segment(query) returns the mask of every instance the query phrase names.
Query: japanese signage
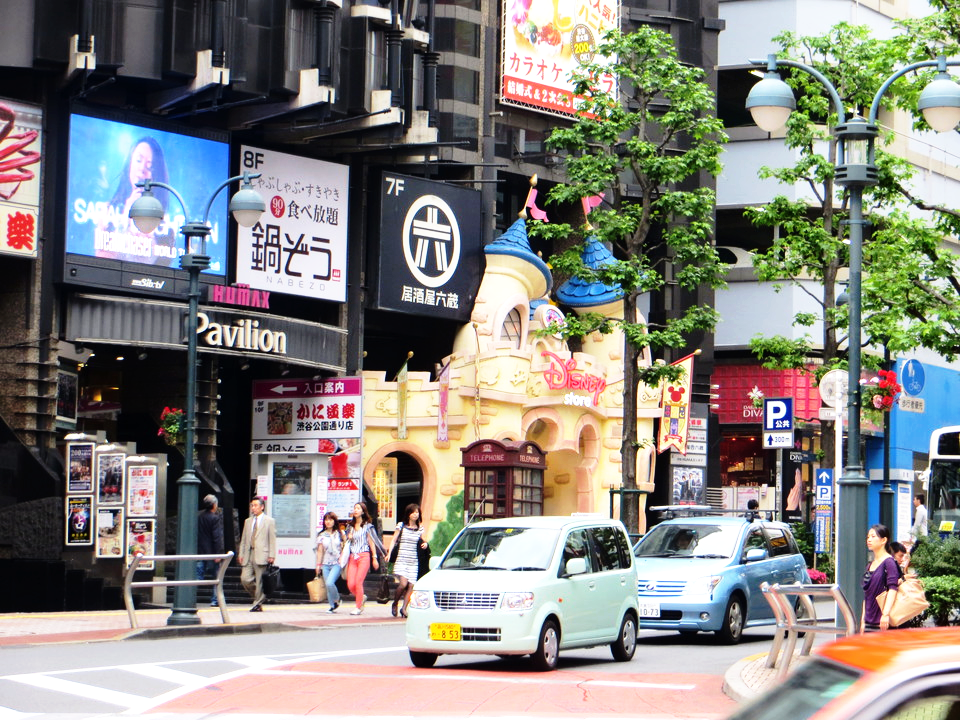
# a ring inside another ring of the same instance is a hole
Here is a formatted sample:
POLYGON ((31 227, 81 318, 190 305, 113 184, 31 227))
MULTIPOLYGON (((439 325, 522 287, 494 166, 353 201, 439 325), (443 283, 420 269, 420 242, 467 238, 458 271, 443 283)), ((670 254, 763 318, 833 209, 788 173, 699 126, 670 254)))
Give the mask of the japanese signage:
MULTIPOLYGON (((501 101, 559 114, 573 114, 576 106, 571 78, 572 71, 594 60, 597 45, 608 30, 619 27, 619 3, 614 0, 504 0, 502 36, 503 40, 501 72, 501 101)), ((615 88, 615 79, 608 74, 599 78, 601 89, 611 93, 615 88)))
POLYGON ((157 481, 157 465, 129 465, 127 469, 128 499, 127 505, 128 515, 132 517, 153 516, 157 513, 156 503, 157 481))
MULTIPOLYGON (((128 566, 132 563, 134 555, 138 553, 149 556, 155 554, 155 519, 127 519, 125 565, 128 566)), ((154 561, 143 561, 138 566, 138 570, 154 570, 154 561)))
POLYGON ((284 379, 254 382, 252 430, 252 439, 268 445, 292 446, 311 440, 303 450, 284 450, 288 452, 336 452, 323 449, 323 440, 332 446, 337 438, 361 438, 362 420, 361 410, 362 385, 359 377, 347 377, 322 380, 298 379, 284 379))
POLYGON ((69 497, 66 500, 66 521, 65 542, 66 546, 89 546, 93 544, 93 534, 92 530, 93 522, 93 499, 90 495, 69 497))
POLYGON ((343 303, 346 297, 348 181, 349 169, 345 166, 247 146, 241 148, 242 170, 262 175, 251 182, 267 203, 267 211, 254 227, 238 229, 236 281, 252 288, 343 303))
POLYGON ((381 183, 381 201, 379 275, 377 302, 379 308, 439 318, 468 321, 479 285, 481 269, 481 207, 479 191, 384 172, 381 183))
POLYGON ((33 258, 37 257, 38 217, 40 197, 42 112, 41 108, 0 98, 0 253, 33 258))

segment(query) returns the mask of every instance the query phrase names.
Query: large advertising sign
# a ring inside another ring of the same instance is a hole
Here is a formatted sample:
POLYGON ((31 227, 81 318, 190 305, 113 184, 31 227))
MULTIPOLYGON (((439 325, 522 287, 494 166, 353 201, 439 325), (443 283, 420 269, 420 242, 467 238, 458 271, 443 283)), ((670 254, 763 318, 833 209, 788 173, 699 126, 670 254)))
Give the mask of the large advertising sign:
POLYGON ((0 254, 37 258, 38 221, 40 197, 42 124, 42 110, 38 107, 0 98, 0 254))
POLYGON ((332 454, 338 451, 337 440, 361 437, 362 423, 362 381, 358 376, 321 380, 280 378, 272 381, 255 381, 253 391, 252 437, 257 452, 319 453, 332 454))
POLYGON ((346 300, 348 189, 349 170, 347 166, 246 146, 241 148, 241 164, 244 171, 262 174, 251 182, 267 203, 267 211, 255 226, 239 228, 236 259, 237 281, 252 288, 338 302, 346 300))
MULTIPOLYGON (((501 63, 501 101, 531 109, 566 115, 574 114, 576 108, 571 73, 575 69, 594 60, 597 45, 608 30, 619 26, 619 2, 615 0, 504 0, 502 36, 503 40, 501 63)), ((612 91, 615 80, 609 75, 598 78, 604 91, 612 91)))
MULTIPOLYGON (((66 232, 66 252, 68 256, 118 261, 140 266, 140 272, 148 272, 143 266, 162 268, 180 268, 179 257, 185 253, 183 238, 179 231, 184 222, 200 220, 211 192, 229 176, 229 147, 225 135, 198 137, 134 124, 74 113, 70 123, 66 232), (180 203, 168 191, 158 188, 152 192, 164 207, 164 218, 156 230, 147 234, 140 232, 129 217, 130 206, 142 193, 135 183, 148 179, 169 184, 181 195, 192 217, 186 217, 180 203)), ((229 189, 217 194, 208 218, 212 231, 203 250, 212 260, 208 274, 223 276, 227 272, 228 220, 227 212, 229 189)))
POLYGON ((438 182, 384 172, 381 181, 381 213, 377 304, 380 309, 395 310, 411 314, 463 321, 468 321, 480 282, 481 264, 481 200, 479 192, 438 182))

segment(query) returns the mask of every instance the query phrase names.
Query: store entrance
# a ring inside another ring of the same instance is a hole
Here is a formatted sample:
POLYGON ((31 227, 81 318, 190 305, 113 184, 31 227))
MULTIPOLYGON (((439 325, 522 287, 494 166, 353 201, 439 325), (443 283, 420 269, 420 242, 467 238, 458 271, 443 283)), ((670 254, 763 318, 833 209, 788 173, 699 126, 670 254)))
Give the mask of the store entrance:
POLYGON ((763 449, 761 435, 755 431, 724 431, 721 435, 720 453, 722 490, 724 509, 746 509, 748 501, 756 498, 761 510, 774 511, 776 503, 775 467, 771 452, 763 449))

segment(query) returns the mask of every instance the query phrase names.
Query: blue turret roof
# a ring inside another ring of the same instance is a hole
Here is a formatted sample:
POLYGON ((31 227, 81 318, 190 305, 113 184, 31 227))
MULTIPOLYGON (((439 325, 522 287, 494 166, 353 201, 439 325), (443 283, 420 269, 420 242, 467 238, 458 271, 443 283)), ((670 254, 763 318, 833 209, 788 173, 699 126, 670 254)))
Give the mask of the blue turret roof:
POLYGON ((519 218, 498 238, 483 249, 486 255, 505 255, 519 258, 528 262, 543 274, 548 289, 552 286, 552 276, 548 266, 539 256, 532 251, 528 241, 525 222, 524 218, 519 218))
MULTIPOLYGON (((580 307, 588 307, 606 304, 622 298, 624 293, 621 287, 595 282, 589 282, 577 277, 572 277, 564 283, 555 294, 557 299, 562 303, 575 308, 580 307)), ((586 239, 581 255, 583 262, 588 268, 595 269, 615 262, 613 257, 609 251, 596 237, 591 236, 586 239)))

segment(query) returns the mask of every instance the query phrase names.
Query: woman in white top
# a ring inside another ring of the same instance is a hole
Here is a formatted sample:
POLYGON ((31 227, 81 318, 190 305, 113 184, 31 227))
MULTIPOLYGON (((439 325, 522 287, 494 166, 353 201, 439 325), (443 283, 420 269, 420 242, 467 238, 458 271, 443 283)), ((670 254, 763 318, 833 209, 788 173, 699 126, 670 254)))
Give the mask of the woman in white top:
POLYGON ((335 612, 340 603, 340 597, 336 582, 341 573, 340 557, 345 540, 345 533, 339 528, 337 516, 334 512, 330 511, 324 515, 323 520, 324 529, 319 535, 317 541, 317 574, 322 575, 327 589, 327 597, 329 605, 329 612, 335 612))
POLYGON ((403 605, 399 612, 402 617, 407 617, 406 609, 416 580, 426 572, 426 568, 421 568, 421 556, 428 546, 423 537, 424 529, 420 521, 420 506, 414 503, 408 505, 404 511, 403 520, 397 527, 391 546, 390 559, 394 564, 394 573, 397 577, 398 585, 392 607, 392 613, 395 618, 398 613, 398 605, 403 599, 403 605))

